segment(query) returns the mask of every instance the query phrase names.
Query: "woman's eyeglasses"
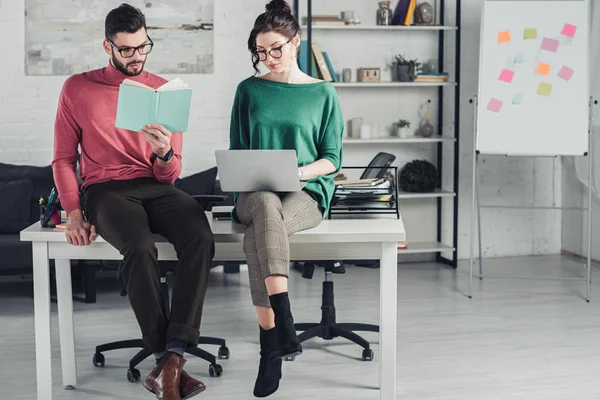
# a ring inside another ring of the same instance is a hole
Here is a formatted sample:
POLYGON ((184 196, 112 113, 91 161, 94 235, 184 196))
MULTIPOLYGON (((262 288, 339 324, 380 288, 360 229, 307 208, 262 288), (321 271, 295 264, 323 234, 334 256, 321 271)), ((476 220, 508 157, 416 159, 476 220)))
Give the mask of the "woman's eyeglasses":
POLYGON ((121 57, 126 58, 132 58, 135 53, 137 49, 140 55, 146 55, 152 51, 153 45, 153 41, 148 36, 148 41, 151 43, 146 43, 142 45, 135 47, 127 47, 119 48, 109 39, 105 39, 110 43, 112 47, 120 53, 121 57))
MULTIPOLYGON (((286 45, 291 41, 291 39, 287 41, 287 42, 280 46, 272 49, 268 51, 268 53, 272 58, 277 59, 281 58, 282 56, 282 48, 286 45)), ((266 61, 268 56, 267 55, 267 51, 265 50, 258 50, 256 53, 257 58, 261 61, 266 61)))

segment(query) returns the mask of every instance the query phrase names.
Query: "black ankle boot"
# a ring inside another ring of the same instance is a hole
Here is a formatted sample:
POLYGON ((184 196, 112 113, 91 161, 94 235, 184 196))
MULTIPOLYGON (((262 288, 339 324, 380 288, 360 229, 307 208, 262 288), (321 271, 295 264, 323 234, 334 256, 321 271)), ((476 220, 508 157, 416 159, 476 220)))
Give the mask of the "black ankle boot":
POLYGON ((260 326, 260 356, 259 369, 253 393, 255 397, 266 397, 272 394, 278 390, 280 380, 282 373, 282 360, 279 356, 277 337, 277 332, 275 328, 269 330, 265 330, 260 326))
POLYGON ((275 317, 275 329, 277 330, 277 334, 279 347, 279 357, 296 356, 302 354, 302 348, 297 336, 295 328, 289 300, 288 293, 284 292, 276 295, 269 296, 270 301, 275 317))

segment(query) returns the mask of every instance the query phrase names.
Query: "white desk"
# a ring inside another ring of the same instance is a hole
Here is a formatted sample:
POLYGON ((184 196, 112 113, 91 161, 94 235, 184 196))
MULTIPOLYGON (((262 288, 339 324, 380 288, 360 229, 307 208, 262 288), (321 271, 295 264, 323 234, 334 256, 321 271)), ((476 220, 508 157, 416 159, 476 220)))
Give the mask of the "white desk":
MULTIPOLYGON (((377 259, 381 260, 380 275, 380 334, 379 367, 380 399, 395 400, 396 386, 396 335, 397 313, 397 242, 407 240, 402 220, 394 219, 341 219, 324 221, 316 228, 297 233, 290 237, 291 259, 300 260, 377 259)), ((123 259, 116 249, 99 237, 89 246, 78 247, 67 244, 64 233, 42 228, 38 222, 21 232, 21 241, 32 241, 33 253, 34 300, 36 354, 37 400, 52 400, 50 309, 49 259, 55 259, 60 344, 63 385, 68 389, 75 388, 77 381, 70 263, 70 259, 87 260, 118 260, 123 259)), ((208 213, 215 240, 215 261, 245 261, 242 246, 244 227, 229 221, 215 221, 208 213)), ((176 254, 172 246, 158 235, 156 243, 160 260, 176 260, 176 254)))

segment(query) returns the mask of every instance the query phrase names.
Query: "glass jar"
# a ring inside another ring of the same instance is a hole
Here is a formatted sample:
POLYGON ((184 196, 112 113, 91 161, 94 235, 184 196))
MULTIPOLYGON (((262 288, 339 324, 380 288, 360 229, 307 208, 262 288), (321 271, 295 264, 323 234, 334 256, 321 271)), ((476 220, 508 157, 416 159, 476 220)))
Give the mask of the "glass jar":
POLYGON ((376 25, 392 25, 393 12, 390 6, 390 0, 384 0, 379 3, 379 7, 376 14, 376 25))

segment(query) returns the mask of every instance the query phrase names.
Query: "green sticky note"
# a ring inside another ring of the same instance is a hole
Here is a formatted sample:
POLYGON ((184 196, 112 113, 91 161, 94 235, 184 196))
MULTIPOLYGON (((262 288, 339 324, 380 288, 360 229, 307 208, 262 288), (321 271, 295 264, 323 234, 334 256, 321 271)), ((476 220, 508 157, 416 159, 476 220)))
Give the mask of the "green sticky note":
POLYGON ((537 28, 525 28, 524 31, 524 39, 536 39, 537 37, 537 28))
POLYGON ((516 54, 514 57, 514 62, 515 64, 519 63, 523 63, 524 59, 523 55, 521 54, 516 54))
POLYGON ((539 95, 550 96, 552 88, 552 84, 548 83, 540 83, 540 84, 538 88, 538 93, 539 95))
POLYGON ((519 105, 522 104, 522 95, 519 93, 518 93, 513 96, 513 101, 511 102, 515 105, 519 105))

